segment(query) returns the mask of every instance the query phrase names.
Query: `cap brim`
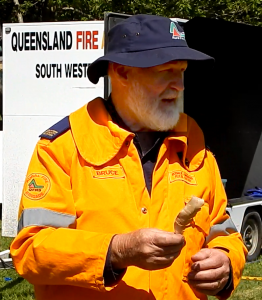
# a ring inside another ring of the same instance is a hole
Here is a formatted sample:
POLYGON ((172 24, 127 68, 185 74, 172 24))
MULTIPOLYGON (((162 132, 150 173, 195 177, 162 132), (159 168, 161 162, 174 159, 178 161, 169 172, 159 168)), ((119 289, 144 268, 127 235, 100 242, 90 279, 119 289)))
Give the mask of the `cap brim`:
POLYGON ((95 84, 98 82, 100 77, 107 75, 108 61, 113 62, 128 66, 135 67, 141 67, 141 68, 157 66, 170 61, 177 60, 195 60, 193 61, 202 60, 214 60, 214 58, 203 53, 188 47, 168 47, 136 52, 120 53, 107 54, 104 56, 99 58, 90 65, 87 72, 90 81, 95 84))

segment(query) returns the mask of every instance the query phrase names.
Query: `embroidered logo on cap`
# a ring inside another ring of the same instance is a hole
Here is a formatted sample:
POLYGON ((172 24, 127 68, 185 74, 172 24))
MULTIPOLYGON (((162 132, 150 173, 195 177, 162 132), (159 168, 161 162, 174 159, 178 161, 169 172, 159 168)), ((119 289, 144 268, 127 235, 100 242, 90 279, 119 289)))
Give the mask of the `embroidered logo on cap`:
POLYGON ((98 169, 92 169, 92 172, 93 178, 104 179, 117 179, 124 178, 125 176, 124 172, 122 167, 107 167, 102 169, 96 170, 98 169))
POLYGON ((170 25, 170 33, 172 33, 173 34, 172 39, 181 39, 185 40, 185 33, 183 32, 179 32, 177 25, 176 26, 175 22, 171 22, 170 25))
POLYGON ((50 180, 46 175, 38 173, 31 173, 26 179, 24 190, 23 194, 28 198, 32 200, 39 200, 43 198, 48 192, 50 189, 51 184, 50 180))
POLYGON ((194 175, 187 172, 183 170, 177 170, 169 172, 169 177, 170 183, 174 182, 175 181, 183 181, 189 184, 193 185, 197 185, 196 179, 194 175))

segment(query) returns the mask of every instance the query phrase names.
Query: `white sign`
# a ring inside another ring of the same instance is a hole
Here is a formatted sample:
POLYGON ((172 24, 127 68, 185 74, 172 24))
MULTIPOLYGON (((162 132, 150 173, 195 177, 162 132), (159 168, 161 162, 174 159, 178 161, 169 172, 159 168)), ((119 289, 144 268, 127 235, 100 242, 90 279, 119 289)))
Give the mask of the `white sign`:
POLYGON ((3 29, 3 140, 3 203, 2 236, 15 236, 16 234, 18 208, 22 192, 22 188, 31 156, 39 135, 65 116, 84 105, 89 101, 99 96, 104 97, 104 82, 102 78, 96 86, 87 79, 87 69, 89 64, 104 54, 103 34, 104 28, 104 21, 90 21, 85 22, 37 23, 11 24, 4 24, 3 29))

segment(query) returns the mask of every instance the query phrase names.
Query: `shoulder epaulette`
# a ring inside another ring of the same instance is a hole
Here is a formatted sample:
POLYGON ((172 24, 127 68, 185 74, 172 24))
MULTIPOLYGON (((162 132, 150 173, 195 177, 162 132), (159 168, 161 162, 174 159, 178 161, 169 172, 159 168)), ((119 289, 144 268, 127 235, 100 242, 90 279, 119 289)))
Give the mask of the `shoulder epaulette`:
POLYGON ((39 137, 44 138, 51 140, 53 140, 70 129, 70 127, 69 116, 67 116, 61 120, 42 133, 39 137))

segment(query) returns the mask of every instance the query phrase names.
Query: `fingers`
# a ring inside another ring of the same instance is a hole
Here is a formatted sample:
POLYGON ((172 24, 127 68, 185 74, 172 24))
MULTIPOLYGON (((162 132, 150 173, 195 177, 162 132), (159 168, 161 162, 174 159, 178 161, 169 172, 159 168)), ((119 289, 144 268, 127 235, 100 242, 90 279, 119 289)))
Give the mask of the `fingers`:
POLYGON ((133 264, 144 269, 155 270, 165 268, 170 266, 180 253, 185 244, 185 238, 181 235, 177 235, 172 232, 168 232, 156 229, 141 229, 139 232, 139 243, 134 250, 134 255, 133 264))
POLYGON ((223 266, 224 265, 229 267, 230 263, 229 259, 225 253, 220 250, 216 249, 201 249, 198 253, 191 258, 193 262, 191 268, 193 271, 197 271, 213 269, 219 268, 223 266))
POLYGON ((159 231, 160 232, 156 232, 153 240, 152 241, 156 246, 161 247, 183 246, 185 242, 184 236, 179 234, 175 234, 171 232, 159 231))
POLYGON ((175 252, 177 253, 168 254, 170 255, 165 255, 157 257, 157 260, 159 264, 163 264, 167 263, 168 265, 168 263, 172 264, 172 263, 175 259, 176 258, 179 256, 180 252, 175 252))
POLYGON ((172 265, 173 261, 178 257, 179 253, 177 253, 172 255, 158 256, 154 256, 147 258, 144 262, 144 267, 141 267, 148 270, 156 270, 166 268, 172 265))
POLYGON ((145 228, 130 233, 117 235, 113 238, 111 246, 111 262, 113 267, 117 267, 122 266, 126 267, 132 265, 149 270, 154 270, 164 268, 170 266, 180 253, 185 244, 185 238, 181 235, 175 234, 172 232, 168 232, 156 229, 149 228, 145 228))
POLYGON ((206 259, 201 261, 198 261, 192 264, 191 269, 195 271, 210 270, 208 269, 218 268, 222 266, 223 266, 223 261, 215 260, 211 257, 210 257, 206 259))
POLYGON ((188 281, 191 286, 198 291, 207 295, 215 295, 224 288, 229 278, 230 272, 230 261, 226 254, 222 251, 217 249, 203 249, 191 258, 194 262, 191 267, 192 271, 188 275, 188 281))
POLYGON ((203 249, 202 249, 197 253, 193 256, 192 255, 191 259, 193 262, 197 261, 201 261, 210 257, 211 255, 211 251, 212 249, 205 248, 203 249))
POLYGON ((188 275, 188 282, 191 286, 192 287, 200 292, 205 294, 208 295, 216 295, 219 291, 223 289, 227 283, 229 279, 229 273, 224 271, 223 268, 219 268, 221 269, 213 270, 203 271, 196 273, 191 271, 188 275))
POLYGON ((227 269, 221 267, 221 268, 216 269, 212 269, 198 272, 191 271, 188 275, 188 277, 190 280, 201 281, 215 281, 229 276, 229 270, 225 270, 227 269))
POLYGON ((189 284, 192 285, 190 286, 199 292, 208 295, 215 295, 224 288, 228 280, 228 277, 224 277, 226 278, 217 279, 216 281, 209 281, 203 282, 199 281, 189 280, 189 284))
POLYGON ((142 246, 141 244, 142 252, 150 252, 152 251, 155 256, 158 257, 174 256, 177 257, 180 253, 182 249, 185 245, 185 240, 183 236, 181 235, 175 235, 174 233, 170 232, 161 231, 157 231, 156 233, 155 231, 151 243, 146 242, 146 243, 140 242, 144 245, 142 246))
POLYGON ((169 257, 173 257, 173 261, 180 253, 182 249, 185 245, 185 241, 184 237, 180 235, 174 237, 171 237, 175 235, 171 232, 172 236, 170 237, 171 236, 161 237, 162 236, 157 237, 154 241, 155 255, 156 257, 160 257, 164 260, 168 258, 169 257), (165 244, 164 240, 165 241, 167 242, 165 244))
POLYGON ((174 253, 180 253, 182 249, 185 245, 185 242, 184 242, 181 244, 173 246, 165 247, 162 248, 163 252, 164 255, 168 255, 174 253))

